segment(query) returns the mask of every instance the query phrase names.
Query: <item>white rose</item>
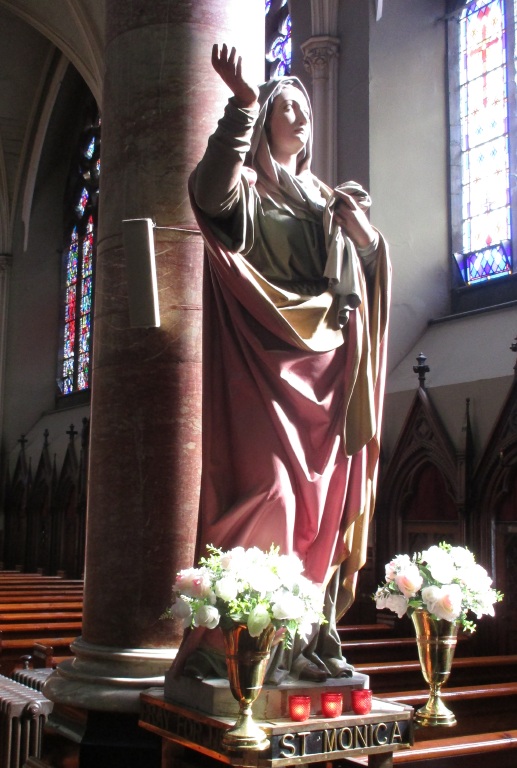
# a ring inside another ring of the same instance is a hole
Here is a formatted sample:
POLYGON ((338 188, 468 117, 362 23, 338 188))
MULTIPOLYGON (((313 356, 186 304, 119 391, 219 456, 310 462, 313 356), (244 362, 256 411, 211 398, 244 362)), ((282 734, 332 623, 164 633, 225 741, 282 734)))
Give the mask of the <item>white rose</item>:
POLYGON ((403 595, 408 598, 414 596, 422 586, 423 580, 418 568, 415 564, 411 564, 395 575, 394 580, 396 585, 403 595))
POLYGON ((466 548, 462 547, 451 547, 450 554, 456 567, 461 568, 470 567, 475 564, 475 559, 473 553, 466 548))
POLYGON ((203 567, 199 568, 191 568, 180 571, 177 575, 175 584, 173 590, 189 597, 195 597, 202 598, 207 596, 211 591, 211 576, 210 571, 206 568, 203 567))
POLYGON ((269 613, 266 607, 262 605, 257 605, 252 610, 249 615, 247 623, 249 633, 253 637, 259 636, 264 629, 270 624, 271 620, 269 613))
POLYGON ((396 574, 402 570, 404 570, 412 564, 410 557, 407 555, 397 555, 394 559, 389 562, 385 567, 385 575, 387 581, 394 581, 396 574))
POLYGON ((408 605, 408 599, 401 595, 391 594, 386 597, 385 607, 392 611, 396 613, 400 619, 406 613, 408 605))
POLYGON ((426 605, 427 610, 433 613, 433 608, 434 604, 439 598, 441 594, 441 588, 433 585, 434 586, 429 586, 422 589, 422 597, 423 601, 426 605))
POLYGON ((435 590, 430 594, 427 590, 423 590, 423 596, 426 591, 428 610, 439 618, 452 622, 459 618, 461 611, 462 594, 459 584, 448 584, 441 587, 427 588, 435 590))
POLYGON ((386 608, 386 604, 387 596, 385 592, 381 586, 374 595, 374 599, 376 604, 376 608, 380 610, 386 608))
POLYGON ((194 626, 201 626, 210 629, 214 629, 219 624, 220 616, 218 609, 211 605, 201 605, 195 613, 193 622, 194 626))
POLYGON ((245 549, 242 547, 236 547, 222 554, 220 560, 221 566, 224 570, 239 570, 245 559, 245 549))
POLYGON ((176 602, 172 605, 171 610, 174 617, 182 620, 183 628, 187 628, 190 624, 192 614, 192 610, 190 605, 187 601, 180 597, 177 597, 176 602))
POLYGON ((474 564, 467 567, 461 568, 458 573, 458 577, 468 588, 474 592, 486 592, 491 588, 492 581, 485 568, 478 564, 474 564))
POLYGON ((497 602, 497 594, 495 590, 490 590, 485 593, 478 596, 477 604, 474 609, 478 619, 485 615, 495 616, 494 603, 497 602))
POLYGON ((443 584, 448 584, 455 578, 456 572, 453 560, 449 553, 434 544, 432 547, 422 553, 422 559, 427 563, 433 579, 443 584))
POLYGON ((279 620, 286 619, 297 619, 301 617, 305 611, 305 606, 303 600, 289 592, 285 591, 275 593, 272 597, 272 611, 274 618, 279 620))
POLYGON ((269 566, 265 567, 261 564, 249 566, 246 571, 246 579, 252 590, 256 591, 263 595, 273 591, 279 587, 280 583, 278 576, 273 572, 269 566))
POLYGON ((276 565, 277 572, 280 583, 290 590, 299 580, 303 571, 303 563, 296 555, 292 554, 290 555, 283 555, 279 556, 276 565))
POLYGON ((239 590, 239 583, 233 576, 229 575, 221 578, 215 583, 214 588, 215 595, 225 602, 229 602, 235 599, 239 590))

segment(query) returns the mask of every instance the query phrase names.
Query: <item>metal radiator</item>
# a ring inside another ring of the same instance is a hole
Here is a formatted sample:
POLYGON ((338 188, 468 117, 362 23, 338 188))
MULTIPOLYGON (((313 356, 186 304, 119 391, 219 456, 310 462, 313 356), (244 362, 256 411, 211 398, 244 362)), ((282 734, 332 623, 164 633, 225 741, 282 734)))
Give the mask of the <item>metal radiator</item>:
POLYGON ((41 668, 39 669, 27 669, 15 670, 11 676, 13 680, 30 688, 41 692, 43 686, 49 677, 55 670, 51 668, 41 668))
POLYGON ((0 676, 0 768, 21 768, 28 757, 32 755, 39 758, 41 750, 41 743, 44 724, 53 707, 53 703, 37 691, 3 676, 0 676))

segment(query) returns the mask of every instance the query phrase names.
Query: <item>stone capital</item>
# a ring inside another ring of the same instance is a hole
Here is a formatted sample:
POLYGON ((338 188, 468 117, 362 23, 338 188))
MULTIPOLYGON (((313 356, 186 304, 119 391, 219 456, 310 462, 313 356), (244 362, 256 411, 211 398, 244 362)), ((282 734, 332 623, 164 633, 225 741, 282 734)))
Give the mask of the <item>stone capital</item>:
POLYGON ((304 65, 306 70, 311 73, 314 78, 328 78, 330 71, 330 64, 339 54, 339 38, 324 35, 326 36, 316 36, 310 38, 301 45, 304 57, 304 65))

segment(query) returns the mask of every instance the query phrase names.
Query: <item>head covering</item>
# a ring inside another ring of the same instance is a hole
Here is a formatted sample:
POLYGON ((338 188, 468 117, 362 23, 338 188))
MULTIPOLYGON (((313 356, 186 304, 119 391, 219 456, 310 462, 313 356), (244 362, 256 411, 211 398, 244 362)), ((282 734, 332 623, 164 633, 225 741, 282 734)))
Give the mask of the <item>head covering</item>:
POLYGON ((320 220, 331 190, 310 172, 312 152, 313 119, 309 96, 302 82, 297 77, 282 77, 273 79, 259 86, 259 114, 254 127, 248 161, 257 173, 257 189, 262 199, 267 199, 277 208, 288 211, 297 217, 320 220), (297 175, 293 176, 272 157, 266 130, 266 121, 275 99, 289 85, 301 91, 307 102, 309 109, 310 134, 306 145, 299 153, 297 161, 297 175))

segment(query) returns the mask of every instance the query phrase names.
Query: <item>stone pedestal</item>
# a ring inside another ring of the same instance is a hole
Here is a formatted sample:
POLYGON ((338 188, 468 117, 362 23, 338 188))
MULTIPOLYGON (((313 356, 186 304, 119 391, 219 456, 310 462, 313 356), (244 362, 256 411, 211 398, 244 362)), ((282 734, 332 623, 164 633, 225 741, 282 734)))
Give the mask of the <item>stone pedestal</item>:
MULTIPOLYGON (((351 691, 355 689, 369 688, 369 676, 356 672, 349 678, 330 678, 324 683, 315 685, 306 681, 290 679, 276 686, 264 685, 258 698, 253 705, 253 714, 255 718, 264 720, 288 717, 288 695, 311 696, 311 711, 316 713, 321 711, 320 702, 321 693, 329 691, 343 693, 343 710, 351 710, 351 691)), ((231 692, 228 679, 197 680, 185 677, 169 679, 166 675, 164 694, 165 700, 175 705, 210 715, 235 718, 240 710, 231 692)))
POLYGON ((184 768, 193 768, 200 764, 199 757, 200 753, 213 761, 243 768, 272 768, 291 765, 308 765, 338 761, 342 766, 347 758, 367 756, 369 768, 390 768, 393 764, 393 752, 410 747, 413 741, 412 707, 373 698, 372 711, 367 715, 356 715, 352 712, 344 712, 340 718, 326 719, 316 714, 303 723, 295 723, 286 717, 270 718, 266 720, 255 719, 266 734, 270 743, 265 750, 258 752, 226 753, 221 745, 224 732, 233 725, 234 719, 217 715, 209 715, 165 701, 162 690, 142 693, 140 723, 143 728, 162 738, 162 768, 170 768, 180 765, 184 768))

